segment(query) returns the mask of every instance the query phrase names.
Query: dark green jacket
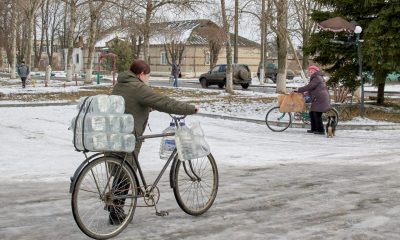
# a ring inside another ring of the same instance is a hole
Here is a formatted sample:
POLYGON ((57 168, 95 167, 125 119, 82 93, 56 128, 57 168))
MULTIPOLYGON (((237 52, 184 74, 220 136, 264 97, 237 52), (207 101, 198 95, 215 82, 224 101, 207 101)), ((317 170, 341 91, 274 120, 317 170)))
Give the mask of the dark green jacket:
POLYGON ((117 84, 113 87, 112 95, 119 95, 123 97, 125 101, 125 113, 132 114, 134 118, 134 133, 136 137, 142 136, 146 126, 151 109, 172 114, 185 115, 195 114, 195 106, 193 105, 178 101, 164 95, 157 93, 150 87, 143 83, 132 71, 125 71, 127 72, 120 73, 117 80, 117 84))

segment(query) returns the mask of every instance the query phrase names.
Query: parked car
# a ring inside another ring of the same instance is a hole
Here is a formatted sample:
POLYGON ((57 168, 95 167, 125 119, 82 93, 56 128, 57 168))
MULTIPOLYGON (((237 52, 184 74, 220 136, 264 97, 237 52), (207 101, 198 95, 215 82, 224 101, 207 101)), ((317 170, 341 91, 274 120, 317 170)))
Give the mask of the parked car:
MULTIPOLYGON (((211 85, 218 85, 219 88, 223 88, 226 84, 226 64, 218 64, 213 69, 206 73, 200 75, 199 80, 200 83, 203 88, 206 88, 211 85)), ((241 85, 243 89, 247 89, 251 82, 251 73, 248 65, 242 64, 232 64, 233 78, 233 84, 237 85, 241 85)))
MULTIPOLYGON (((264 68, 265 74, 265 78, 269 78, 270 79, 275 83, 276 83, 278 69, 277 65, 272 63, 267 63, 265 69, 264 68)), ((287 69, 287 74, 286 78, 289 80, 291 80, 293 79, 295 75, 293 71, 289 69, 287 69)), ((260 79, 260 65, 257 71, 257 75, 258 79, 260 79)))

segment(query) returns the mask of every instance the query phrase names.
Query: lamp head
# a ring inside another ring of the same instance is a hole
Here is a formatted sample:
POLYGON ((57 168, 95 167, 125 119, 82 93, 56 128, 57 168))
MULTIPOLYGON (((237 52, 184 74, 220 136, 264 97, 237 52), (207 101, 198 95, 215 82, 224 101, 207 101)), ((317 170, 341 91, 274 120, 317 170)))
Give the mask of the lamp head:
POLYGON ((354 32, 356 34, 360 34, 362 31, 362 27, 360 26, 356 26, 354 32))

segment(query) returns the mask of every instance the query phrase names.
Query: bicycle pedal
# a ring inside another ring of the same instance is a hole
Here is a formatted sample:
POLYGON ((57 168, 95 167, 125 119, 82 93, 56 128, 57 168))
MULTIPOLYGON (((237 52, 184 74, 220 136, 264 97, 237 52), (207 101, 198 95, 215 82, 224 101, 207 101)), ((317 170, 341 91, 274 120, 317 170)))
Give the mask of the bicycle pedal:
POLYGON ((170 214, 166 211, 160 211, 158 212, 157 210, 156 215, 159 216, 164 217, 169 215, 170 214))

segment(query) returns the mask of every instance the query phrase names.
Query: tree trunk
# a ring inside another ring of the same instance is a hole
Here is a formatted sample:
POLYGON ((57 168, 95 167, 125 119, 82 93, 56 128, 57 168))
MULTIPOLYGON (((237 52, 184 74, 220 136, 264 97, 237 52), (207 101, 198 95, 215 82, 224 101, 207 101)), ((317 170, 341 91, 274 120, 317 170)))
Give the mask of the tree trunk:
POLYGON ((92 84, 92 77, 93 63, 94 57, 95 45, 97 26, 97 21, 96 17, 92 17, 94 18, 91 18, 90 27, 90 34, 89 41, 87 49, 88 49, 88 54, 86 64, 85 73, 86 71, 84 83, 87 84, 92 84))
POLYGON ((235 0, 235 8, 234 27, 234 63, 237 64, 238 62, 238 35, 239 17, 239 9, 238 11, 239 5, 239 1, 237 0, 235 0))
POLYGON ((72 66, 73 60, 72 58, 74 46, 74 32, 76 24, 77 19, 76 12, 76 4, 74 0, 71 0, 70 5, 70 24, 68 32, 68 44, 67 63, 67 78, 66 76, 67 81, 72 81, 72 66))
POLYGON ((376 86, 378 87, 377 98, 377 105, 383 105, 384 103, 384 94, 385 86, 385 82, 381 83, 380 83, 376 86))
POLYGON ((386 77, 388 73, 388 71, 381 69, 377 69, 379 70, 375 70, 375 80, 374 82, 377 87, 378 87, 377 98, 377 104, 379 105, 383 105, 384 103, 384 92, 386 77))
POLYGON ((277 27, 278 25, 277 34, 278 56, 278 70, 277 74, 276 93, 286 93, 286 82, 287 60, 287 47, 288 49, 287 38, 288 35, 287 30, 287 26, 288 22, 287 19, 288 9, 288 5, 287 0, 280 0, 277 9, 277 27))
POLYGON ((87 48, 88 50, 88 54, 86 59, 85 76, 84 84, 92 84, 92 76, 93 64, 95 47, 95 43, 97 27, 97 17, 92 16, 95 13, 91 13, 90 28, 90 33, 89 40, 87 48))
POLYGON ((233 94, 232 69, 232 51, 231 46, 229 29, 229 25, 226 13, 225 0, 221 0, 221 7, 225 36, 226 34, 226 58, 227 62, 226 73, 226 84, 225 89, 226 87, 226 92, 233 94))
POLYGON ((264 85, 265 81, 265 62, 266 38, 266 23, 267 19, 265 16, 265 0, 260 0, 262 1, 261 16, 260 29, 261 27, 261 49, 260 53, 259 74, 259 79, 260 85, 264 85))
POLYGON ((14 1, 12 4, 12 17, 11 22, 12 30, 12 34, 11 61, 10 60, 11 64, 10 70, 11 72, 11 79, 15 79, 17 77, 16 74, 16 63, 17 65, 16 56, 16 32, 17 28, 16 23, 16 4, 14 1))
POLYGON ((31 68, 32 66, 32 57, 33 41, 33 37, 34 19, 34 13, 33 13, 29 16, 28 17, 28 41, 25 59, 26 65, 31 68))
POLYGON ((144 47, 143 51, 144 55, 144 61, 145 61, 150 64, 149 48, 150 34, 150 23, 153 7, 152 0, 147 0, 146 13, 145 19, 143 32, 144 40, 144 47))

